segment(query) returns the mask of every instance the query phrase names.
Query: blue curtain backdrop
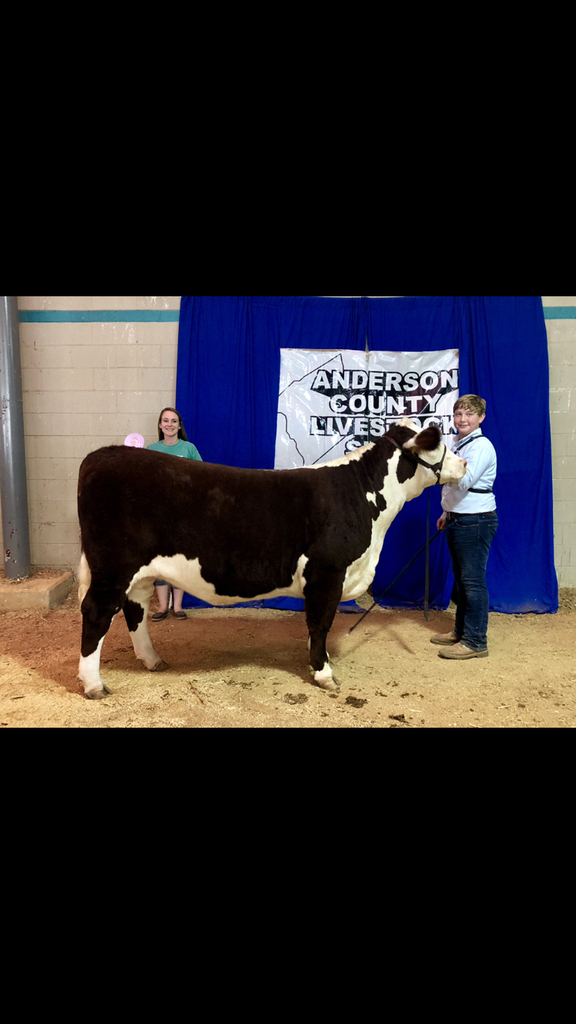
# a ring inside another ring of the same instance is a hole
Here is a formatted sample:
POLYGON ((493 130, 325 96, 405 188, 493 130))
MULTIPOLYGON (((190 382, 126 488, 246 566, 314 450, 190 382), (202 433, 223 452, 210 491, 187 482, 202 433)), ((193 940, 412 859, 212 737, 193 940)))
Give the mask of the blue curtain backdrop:
MULTIPOLYGON (((480 393, 488 403, 483 429, 496 448, 499 466, 495 489, 500 524, 488 562, 488 582, 491 610, 512 613, 557 611, 558 593, 554 562, 547 338, 541 297, 485 296, 442 296, 383 299, 343 299, 308 296, 182 296, 180 314, 176 402, 189 434, 205 461, 243 467, 273 468, 274 461, 281 348, 366 350, 408 351, 431 351, 454 348, 460 351, 460 393, 480 393)), ((405 506, 388 531, 373 586, 374 595, 387 605, 422 606, 424 598, 424 555, 388 589, 389 585, 425 543, 428 497, 430 493, 430 536, 434 535, 440 510, 440 489, 436 486, 405 506)), ((453 581, 445 539, 442 534, 430 545, 430 606, 447 608, 453 581)), ((263 603, 270 607, 303 608, 303 602, 283 598, 263 603)), ((201 604, 186 595, 184 605, 201 604)))

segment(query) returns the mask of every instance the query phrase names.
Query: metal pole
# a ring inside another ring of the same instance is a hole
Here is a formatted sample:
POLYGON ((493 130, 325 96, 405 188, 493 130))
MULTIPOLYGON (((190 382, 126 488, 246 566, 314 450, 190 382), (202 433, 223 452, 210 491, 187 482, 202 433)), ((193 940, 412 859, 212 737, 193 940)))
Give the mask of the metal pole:
POLYGON ((429 622, 429 542, 430 544, 429 535, 430 500, 430 490, 428 490, 427 495, 426 531, 426 544, 425 567, 425 584, 424 607, 424 612, 425 620, 429 622))
POLYGON ((0 296, 0 492, 2 508, 3 551, 6 579, 22 579, 30 574, 30 551, 23 411, 18 308, 16 296, 0 296))

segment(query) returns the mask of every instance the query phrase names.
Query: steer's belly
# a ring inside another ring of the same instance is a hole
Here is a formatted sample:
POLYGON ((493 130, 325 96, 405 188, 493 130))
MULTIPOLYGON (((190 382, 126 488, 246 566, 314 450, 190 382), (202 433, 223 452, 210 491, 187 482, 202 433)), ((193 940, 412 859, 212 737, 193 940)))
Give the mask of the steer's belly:
MULTIPOLYGON (((306 583, 304 571, 308 558, 303 555, 298 559, 297 568, 289 585, 283 586, 241 596, 233 593, 222 593, 223 587, 216 588, 213 584, 204 579, 202 575, 202 567, 199 559, 190 560, 181 554, 169 557, 158 556, 147 565, 140 568, 131 581, 127 591, 127 595, 141 580, 153 578, 163 579, 169 584, 186 592, 211 605, 225 605, 280 596, 303 597, 303 589, 306 583)), ((258 586, 256 582, 250 585, 250 590, 258 586)))

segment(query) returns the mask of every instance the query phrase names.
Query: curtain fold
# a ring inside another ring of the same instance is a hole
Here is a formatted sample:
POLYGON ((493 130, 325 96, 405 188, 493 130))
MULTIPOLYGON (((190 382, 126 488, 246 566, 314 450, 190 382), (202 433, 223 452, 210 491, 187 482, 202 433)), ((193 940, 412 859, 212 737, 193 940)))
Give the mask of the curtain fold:
POLYGON ((558 585, 554 567, 552 470, 549 404, 549 369, 546 326, 540 297, 471 296, 457 299, 462 330, 460 353, 460 393, 478 393, 487 400, 487 413, 483 428, 494 444, 498 458, 498 471, 495 487, 499 526, 488 560, 487 578, 492 610, 503 612, 555 612, 558 607, 558 585))
MULTIPOLYGON (((420 351, 460 349, 460 394, 478 393, 488 401, 484 432, 493 441, 499 458, 495 491, 500 524, 488 562, 488 580, 491 610, 509 612, 556 612, 559 602, 554 565, 547 339, 541 297, 429 296, 383 299, 300 296, 182 296, 180 313, 176 402, 189 434, 205 461, 243 467, 274 468, 280 348, 345 350, 420 351), (517 409, 521 403, 524 413, 520 424, 517 409)), ((405 506, 389 528, 373 586, 377 598, 425 543, 427 492, 405 506)), ((430 546, 430 606, 448 607, 453 580, 444 535, 440 535, 430 546)), ((422 607, 424 596, 424 555, 386 593, 385 604, 422 607)), ((436 520, 441 512, 439 487, 431 491, 430 537, 436 532, 436 520)), ((302 607, 302 602, 284 599, 264 603, 274 607, 302 607)))

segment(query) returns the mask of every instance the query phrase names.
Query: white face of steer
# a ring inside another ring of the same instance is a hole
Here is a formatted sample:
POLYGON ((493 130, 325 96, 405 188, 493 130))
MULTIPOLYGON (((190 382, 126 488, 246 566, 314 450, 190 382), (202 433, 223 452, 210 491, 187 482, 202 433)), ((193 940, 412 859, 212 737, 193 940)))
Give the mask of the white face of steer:
POLYGON ((467 464, 466 460, 459 457, 447 448, 444 456, 444 445, 443 444, 432 451, 427 452, 418 449, 415 443, 415 439, 412 439, 403 446, 406 449, 415 449, 420 458, 421 462, 428 465, 432 468, 436 468, 442 460, 443 454, 444 457, 440 474, 439 483, 442 485, 449 482, 456 482, 463 478, 466 472, 467 464))
POLYGON ((442 484, 453 481, 460 481, 464 476, 467 469, 467 464, 466 460, 461 458, 448 449, 447 450, 440 476, 439 483, 442 484))
MULTIPOLYGON (((449 482, 456 482, 463 478, 466 472, 467 464, 466 460, 459 457, 442 444, 432 451, 425 451, 417 447, 417 437, 413 437, 403 445, 406 450, 414 450, 418 455, 421 461, 431 467, 436 467, 442 462, 440 477, 438 482, 442 485, 449 482)), ((400 422, 404 426, 408 426, 414 429, 415 425, 407 417, 400 422)))

